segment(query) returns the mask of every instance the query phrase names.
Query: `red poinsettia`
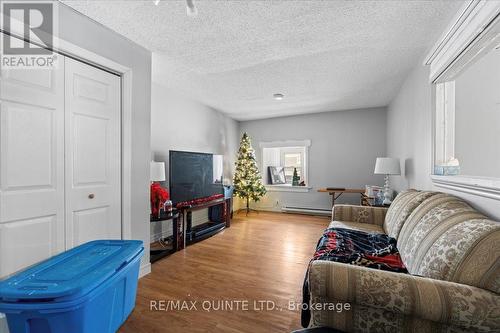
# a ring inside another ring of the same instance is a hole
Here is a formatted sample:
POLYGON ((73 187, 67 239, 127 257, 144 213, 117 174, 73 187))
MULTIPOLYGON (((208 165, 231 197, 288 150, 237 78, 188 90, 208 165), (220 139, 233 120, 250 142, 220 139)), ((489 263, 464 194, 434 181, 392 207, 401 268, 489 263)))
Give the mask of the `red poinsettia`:
POLYGON ((155 182, 151 184, 150 191, 151 211, 152 215, 158 215, 159 211, 159 209, 163 204, 164 202, 170 198, 168 191, 161 187, 160 184, 155 182))

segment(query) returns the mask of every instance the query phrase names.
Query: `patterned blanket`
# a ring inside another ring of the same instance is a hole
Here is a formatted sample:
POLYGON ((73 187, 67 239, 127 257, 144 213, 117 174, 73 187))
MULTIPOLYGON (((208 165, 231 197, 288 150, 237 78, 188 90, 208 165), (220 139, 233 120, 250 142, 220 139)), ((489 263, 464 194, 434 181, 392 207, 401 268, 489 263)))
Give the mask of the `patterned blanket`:
MULTIPOLYGON (((320 260, 332 261, 384 270, 396 272, 407 273, 396 246, 396 239, 392 238, 385 234, 369 233, 350 229, 340 228, 330 228, 325 230, 323 235, 319 241, 314 255, 311 261, 320 260)), ((304 280, 303 291, 302 322, 302 327, 307 327, 310 320, 309 304, 310 300, 308 280, 309 267, 304 280)))

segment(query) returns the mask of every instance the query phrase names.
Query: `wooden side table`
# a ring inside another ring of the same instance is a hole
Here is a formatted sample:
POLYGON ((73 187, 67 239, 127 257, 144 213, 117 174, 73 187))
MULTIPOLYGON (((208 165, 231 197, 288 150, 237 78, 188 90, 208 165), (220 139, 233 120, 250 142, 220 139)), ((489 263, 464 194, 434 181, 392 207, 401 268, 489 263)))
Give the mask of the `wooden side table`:
POLYGON ((317 190, 319 191, 317 192, 330 193, 328 194, 332 196, 332 207, 336 206, 335 205, 335 202, 342 194, 347 193, 352 193, 364 195, 363 194, 365 191, 365 189, 357 189, 337 188, 321 188, 317 190))
POLYGON ((153 263, 179 250, 184 248, 184 229, 182 221, 178 221, 183 218, 180 213, 175 209, 171 212, 162 212, 159 217, 155 216, 150 216, 150 223, 160 223, 163 221, 172 221, 172 227, 173 231, 172 242, 166 246, 163 244, 150 248, 150 262, 153 263))

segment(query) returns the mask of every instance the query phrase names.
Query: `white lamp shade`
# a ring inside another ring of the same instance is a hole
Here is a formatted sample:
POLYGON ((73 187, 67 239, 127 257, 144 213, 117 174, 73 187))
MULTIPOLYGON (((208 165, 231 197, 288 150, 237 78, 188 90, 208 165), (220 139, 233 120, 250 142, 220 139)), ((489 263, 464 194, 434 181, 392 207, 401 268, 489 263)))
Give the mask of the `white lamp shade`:
POLYGON ((163 162, 159 162, 151 161, 150 168, 150 180, 153 181, 164 181, 166 180, 165 171, 165 163, 163 162))
POLYGON ((399 159, 395 158, 379 157, 376 159, 376 163, 374 172, 375 174, 394 175, 399 175, 401 174, 400 163, 399 159))

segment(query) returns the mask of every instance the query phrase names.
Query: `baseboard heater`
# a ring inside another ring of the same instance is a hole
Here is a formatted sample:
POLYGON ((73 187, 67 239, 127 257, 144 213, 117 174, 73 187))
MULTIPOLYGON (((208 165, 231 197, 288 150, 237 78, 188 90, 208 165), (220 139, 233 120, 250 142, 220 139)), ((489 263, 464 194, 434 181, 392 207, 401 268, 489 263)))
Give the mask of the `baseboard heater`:
POLYGON ((283 206, 282 208, 282 212, 289 213, 309 214, 310 215, 324 215, 328 216, 331 215, 331 210, 329 209, 311 208, 303 207, 283 206))

